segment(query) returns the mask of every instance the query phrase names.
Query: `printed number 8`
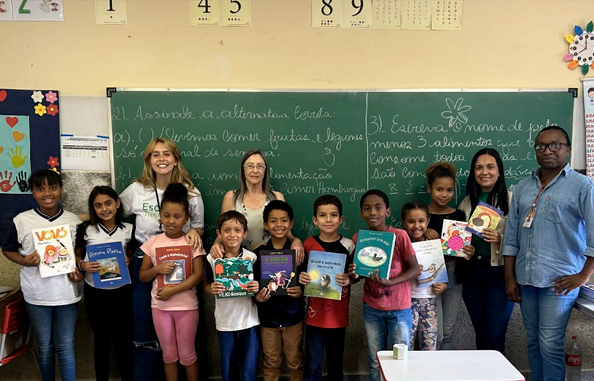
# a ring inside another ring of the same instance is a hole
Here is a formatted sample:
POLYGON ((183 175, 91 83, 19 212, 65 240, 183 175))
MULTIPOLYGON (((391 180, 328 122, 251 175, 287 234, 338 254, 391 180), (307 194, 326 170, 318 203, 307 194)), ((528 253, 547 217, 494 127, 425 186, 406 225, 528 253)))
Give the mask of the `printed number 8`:
POLYGON ((322 0, 323 5, 321 9, 322 14, 325 16, 329 16, 332 14, 333 10, 332 6, 331 5, 332 0, 322 0))

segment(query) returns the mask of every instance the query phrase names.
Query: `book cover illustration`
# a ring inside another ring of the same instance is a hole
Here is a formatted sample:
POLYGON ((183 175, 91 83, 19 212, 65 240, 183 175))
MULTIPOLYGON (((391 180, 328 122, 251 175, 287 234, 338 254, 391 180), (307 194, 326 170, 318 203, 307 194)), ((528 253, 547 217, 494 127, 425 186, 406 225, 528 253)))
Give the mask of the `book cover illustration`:
POLYGON ((70 230, 69 225, 61 225, 57 226, 36 229, 32 229, 34 245, 41 259, 39 267, 40 277, 43 278, 70 273, 75 270, 75 259, 70 230))
POLYGON ((426 287, 436 283, 448 283, 449 279, 448 278, 440 239, 434 239, 412 243, 421 272, 421 276, 417 280, 418 287, 426 287))
POLYGON ((295 264, 295 250, 261 250, 259 258, 261 271, 260 276, 260 288, 267 287, 271 296, 280 295, 287 295, 287 289, 297 285, 296 269, 295 264))
POLYGON ((92 273, 93 281, 95 288, 109 288, 122 285, 130 284, 131 282, 128 269, 125 260, 125 252, 121 242, 110 242, 112 243, 95 244, 86 246, 87 258, 90 262, 98 262, 101 266, 100 271, 92 273))
POLYGON ((172 246, 156 248, 156 264, 167 263, 174 263, 174 268, 172 272, 168 274, 160 274, 157 276, 158 288, 179 284, 192 274, 192 250, 190 245, 184 245, 180 246, 172 246))
POLYGON ((473 212, 469 220, 468 225, 466 229, 472 233, 482 238, 482 231, 486 228, 495 229, 499 223, 503 215, 502 211, 496 208, 481 201, 479 201, 478 205, 473 212))
POLYGON ((214 265, 215 280, 224 285, 225 291, 217 295, 217 298, 248 297, 254 296, 254 293, 248 291, 247 287, 249 282, 254 280, 253 271, 253 263, 249 258, 234 257, 232 258, 220 258, 215 260, 214 265))
POLYGON ((464 246, 467 246, 471 244, 471 238, 472 234, 466 230, 468 224, 465 222, 444 219, 443 223, 441 241, 442 250, 444 255, 463 257, 467 256, 463 250, 464 246))
POLYGON ((360 230, 358 236, 354 259, 356 266, 356 274, 366 277, 371 273, 374 274, 379 270, 379 278, 388 280, 391 267, 392 257, 396 234, 389 232, 385 232, 365 230, 360 230))
POLYGON ((345 272, 345 266, 347 255, 338 253, 311 251, 309 255, 307 270, 311 280, 304 288, 304 296, 315 297, 334 300, 341 300, 342 294, 342 287, 338 285, 335 278, 337 274, 341 274, 345 272))

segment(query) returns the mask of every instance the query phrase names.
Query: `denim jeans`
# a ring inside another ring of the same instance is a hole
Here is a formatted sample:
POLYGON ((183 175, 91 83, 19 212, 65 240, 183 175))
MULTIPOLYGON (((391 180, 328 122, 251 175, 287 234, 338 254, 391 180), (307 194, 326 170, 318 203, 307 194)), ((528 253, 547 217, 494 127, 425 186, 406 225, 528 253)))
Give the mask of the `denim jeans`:
POLYGON ((491 266, 489 256, 473 257, 470 261, 471 270, 467 279, 463 285, 463 298, 469 313, 476 335, 476 346, 478 350, 496 350, 504 354, 505 348, 505 338, 510 317, 515 304, 506 298, 505 287, 504 270, 503 266, 491 266))
POLYGON ((344 368, 343 364, 344 346, 346 334, 346 327, 342 328, 323 328, 306 325, 305 338, 305 351, 306 349, 304 381, 321 381, 324 355, 324 350, 326 354, 327 381, 342 381, 344 377, 344 368))
POLYGON ((220 351, 221 371, 221 377, 223 381, 256 381, 259 353, 258 326, 246 329, 237 331, 217 331, 220 351))
POLYGON ((528 341, 528 354, 531 370, 531 379, 537 381, 564 381, 565 377, 564 348, 564 338, 569 318, 574 304, 579 292, 579 288, 573 290, 567 295, 557 295, 550 287, 542 288, 520 285, 521 293, 521 310, 528 341))
POLYGON ((133 371, 134 379, 138 381, 164 380, 163 362, 161 350, 153 323, 151 304, 151 296, 152 282, 141 282, 139 278, 139 273, 142 262, 142 251, 138 248, 130 266, 130 275, 131 279, 133 332, 133 338, 135 346, 134 351, 134 360, 133 371))
POLYGON ((58 306, 49 306, 33 305, 26 302, 26 309, 30 319, 37 341, 38 360, 42 381, 55 381, 55 355, 57 354, 60 367, 61 377, 63 381, 75 381, 75 364, 74 335, 77 316, 78 303, 58 306))
POLYGON ((438 307, 438 321, 442 321, 441 328, 442 326, 442 334, 438 333, 438 341, 441 337, 442 341, 438 345, 438 349, 445 350, 453 350, 454 348, 453 340, 454 336, 454 332, 462 299, 462 285, 457 283, 457 278, 455 274, 455 266, 456 260, 452 260, 446 263, 448 277, 449 281, 447 289, 440 295, 441 304, 441 308, 438 307))
POLYGON ((394 344, 404 344, 409 345, 410 334, 411 330, 411 309, 400 310, 384 311, 373 309, 364 303, 364 323, 368 346, 368 354, 370 366, 369 373, 369 379, 372 381, 378 381, 382 380, 376 353, 381 350, 391 349, 394 344))

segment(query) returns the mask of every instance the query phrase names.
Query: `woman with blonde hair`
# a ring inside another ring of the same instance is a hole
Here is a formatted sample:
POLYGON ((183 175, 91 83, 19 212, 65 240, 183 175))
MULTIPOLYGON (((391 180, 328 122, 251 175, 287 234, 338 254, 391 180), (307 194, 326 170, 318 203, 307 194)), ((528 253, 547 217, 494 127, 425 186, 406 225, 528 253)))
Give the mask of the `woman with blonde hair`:
POLYGON ((159 218, 159 210, 164 191, 170 183, 180 183, 188 188, 188 199, 190 207, 190 218, 184 227, 187 242, 196 248, 202 245, 201 236, 204 231, 204 207, 200 192, 193 184, 190 174, 183 166, 179 149, 173 141, 165 138, 156 138, 149 142, 143 154, 143 172, 123 192, 120 197, 125 215, 135 215, 135 229, 134 238, 140 244, 134 253, 134 257, 131 263, 132 299, 135 353, 134 360, 134 380, 151 380, 156 370, 153 365, 162 363, 159 352, 160 348, 154 328, 151 307, 151 283, 144 283, 139 280, 139 273, 143 258, 143 252, 139 249, 141 245, 156 234, 162 233, 164 229, 159 218))

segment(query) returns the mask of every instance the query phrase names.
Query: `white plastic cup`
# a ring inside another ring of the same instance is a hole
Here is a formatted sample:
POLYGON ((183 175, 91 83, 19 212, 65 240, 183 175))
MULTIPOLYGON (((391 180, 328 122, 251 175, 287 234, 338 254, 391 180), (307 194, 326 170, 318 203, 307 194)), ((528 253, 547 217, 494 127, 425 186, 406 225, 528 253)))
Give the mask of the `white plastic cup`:
POLYGON ((408 346, 404 344, 394 344, 393 347, 393 357, 398 360, 406 360, 408 357, 408 346))

